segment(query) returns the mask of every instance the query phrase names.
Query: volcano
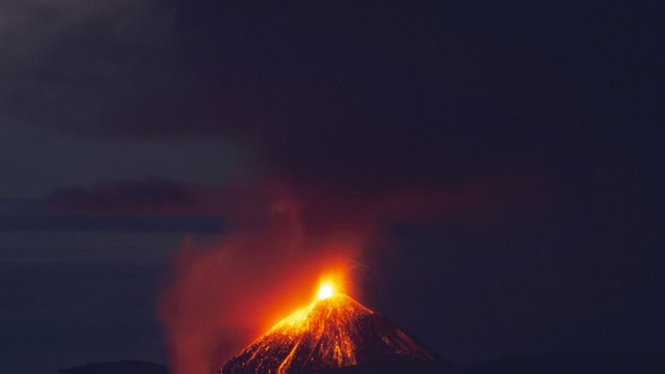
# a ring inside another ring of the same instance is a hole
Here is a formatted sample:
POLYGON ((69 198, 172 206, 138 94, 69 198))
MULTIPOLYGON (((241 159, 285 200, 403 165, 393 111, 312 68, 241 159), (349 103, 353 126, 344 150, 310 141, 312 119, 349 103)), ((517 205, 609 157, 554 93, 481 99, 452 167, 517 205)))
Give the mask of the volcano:
POLYGON ((414 369, 432 366, 438 361, 436 354, 416 341, 387 318, 363 306, 347 295, 333 292, 330 286, 322 286, 315 301, 305 308, 297 311, 280 322, 236 356, 230 360, 219 370, 220 374, 300 374, 346 372, 374 372, 363 368, 379 367, 396 364, 413 368, 410 372, 422 371, 414 369))

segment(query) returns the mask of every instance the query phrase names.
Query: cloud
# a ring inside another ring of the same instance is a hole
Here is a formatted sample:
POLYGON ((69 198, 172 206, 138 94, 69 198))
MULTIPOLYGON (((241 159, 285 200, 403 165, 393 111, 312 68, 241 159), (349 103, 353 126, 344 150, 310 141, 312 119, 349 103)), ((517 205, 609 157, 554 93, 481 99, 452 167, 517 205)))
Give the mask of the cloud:
POLYGON ((76 232, 118 232, 139 233, 143 232, 164 233, 188 233, 211 234, 218 233, 224 222, 223 218, 191 215, 152 215, 144 214, 140 216, 129 216, 125 214, 77 214, 49 213, 45 214, 33 213, 31 214, 13 214, 0 216, 0 232, 67 232, 71 233, 76 232))
POLYGON ((78 211, 107 212, 129 212, 152 213, 156 212, 179 213, 190 211, 198 204, 192 191, 188 189, 186 185, 174 183, 166 180, 149 180, 140 183, 122 182, 101 184, 95 185, 87 189, 81 188, 73 188, 58 190, 51 198, 49 202, 56 206, 67 207, 78 211))
POLYGON ((184 182, 164 179, 149 179, 136 181, 131 180, 102 182, 90 185, 59 189, 40 202, 57 212, 66 212, 108 215, 143 216, 147 215, 158 216, 173 216, 182 215, 203 217, 207 216, 232 218, 236 221, 255 222, 264 220, 269 211, 268 207, 273 196, 269 189, 252 189, 245 185, 238 185, 231 180, 226 186, 184 182))
POLYGON ((61 2, 43 1, 15 2, 3 2, 3 16, 0 20, 0 38, 3 55, 9 56, 1 63, 0 115, 22 123, 56 125, 70 123, 81 128, 111 122, 118 117, 113 114, 130 108, 133 100, 149 92, 159 92, 160 80, 169 78, 163 75, 166 45, 171 42, 170 33, 173 23, 174 3, 170 1, 144 0, 133 2, 91 2, 75 0, 61 2))
MULTIPOLYGON (((145 223, 128 220, 127 229, 119 230, 109 230, 100 225, 97 218, 98 230, 40 230, 36 228, 29 230, 0 230, 0 252, 2 256, 0 263, 10 264, 31 263, 50 264, 56 266, 71 264, 95 264, 106 263, 134 265, 138 264, 155 265, 162 264, 166 267, 168 255, 178 248, 184 232, 194 233, 185 229, 171 232, 155 231, 132 231, 130 224, 134 227, 146 227, 145 223)), ((143 221, 153 221, 155 226, 164 219, 152 216, 146 217, 143 221)), ((209 229, 210 234, 219 234, 220 221, 209 229)), ((207 238, 204 232, 195 232, 200 239, 207 238)), ((87 216, 80 219, 95 222, 95 217, 87 216)), ((196 221, 196 217, 189 217, 189 222, 196 221)), ((53 218, 54 221, 58 219, 63 220, 62 216, 53 218)), ((192 228, 196 224, 188 223, 192 228)))
POLYGON ((42 37, 37 26, 24 25, 14 29, 8 52, 15 57, 24 44, 42 45, 19 61, 7 62, 11 76, 0 101, 0 110, 18 121, 55 127, 81 135, 105 138, 134 138, 154 141, 219 138, 240 140, 260 154, 260 164, 280 178, 369 189, 399 189, 425 185, 435 187, 460 177, 486 172, 495 165, 528 169, 554 166, 555 150, 567 145, 574 125, 564 114, 571 109, 571 96, 537 58, 486 34, 466 35, 450 32, 433 20, 424 20, 418 28, 391 18, 392 10, 325 5, 320 12, 276 6, 263 13, 248 5, 208 2, 178 2, 145 1, 123 7, 112 5, 68 12, 61 9, 53 20, 40 22, 46 28, 42 37), (364 23, 362 15, 378 11, 374 27, 364 23), (35 37, 43 43, 22 43, 23 38, 35 37), (345 28, 331 28, 338 23, 345 28))
POLYGON ((35 199, 48 197, 54 190, 78 186, 87 186, 107 180, 168 179, 186 183, 209 185, 224 185, 230 177, 246 164, 247 153, 242 146, 231 140, 214 139, 171 142, 164 143, 145 140, 130 140, 95 138, 84 138, 52 128, 25 125, 11 122, 0 128, 0 171, 5 177, 0 182, 0 196, 7 199, 35 199))
POLYGON ((505 170, 500 173, 478 175, 436 188, 421 187, 408 189, 374 190, 361 190, 345 188, 335 185, 320 185, 302 184, 286 179, 280 180, 274 179, 264 180, 253 186, 232 181, 226 187, 174 181, 163 179, 109 181, 90 185, 60 189, 41 202, 57 212, 112 215, 147 216, 173 216, 178 215, 223 217, 238 228, 269 226, 274 214, 284 211, 291 211, 298 216, 302 230, 307 234, 339 232, 371 233, 394 220, 424 220, 442 214, 465 220, 499 216, 513 216, 538 212, 547 207, 553 202, 552 190, 545 179, 511 173, 505 170))

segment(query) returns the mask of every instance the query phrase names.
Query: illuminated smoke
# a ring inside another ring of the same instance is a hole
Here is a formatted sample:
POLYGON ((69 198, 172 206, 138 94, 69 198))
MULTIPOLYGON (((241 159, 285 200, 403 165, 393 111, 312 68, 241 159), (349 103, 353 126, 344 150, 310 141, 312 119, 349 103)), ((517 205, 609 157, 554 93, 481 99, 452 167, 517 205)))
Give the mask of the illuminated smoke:
MULTIPOLYGON (((212 243, 197 244, 193 241, 184 243, 173 263, 173 274, 160 304, 160 316, 168 342, 171 371, 175 374, 213 373, 229 358, 294 310, 308 304, 315 292, 321 276, 332 271, 347 273, 353 268, 393 215, 403 219, 421 219, 442 211, 474 215, 504 210, 506 205, 514 208, 514 194, 519 193, 524 201, 535 201, 538 197, 524 200, 529 184, 518 179, 498 180, 483 177, 480 182, 471 182, 439 191, 425 190, 396 191, 388 193, 352 194, 321 188, 285 188, 282 183, 278 193, 262 191, 260 201, 267 201, 264 213, 257 213, 255 202, 248 217, 242 209, 250 199, 246 198, 230 211, 244 214, 234 214, 231 218, 241 217, 240 222, 232 221, 229 227, 230 235, 212 243), (509 189, 505 185, 526 187, 509 189)), ((346 292, 354 296, 354 278, 352 273, 347 276, 346 292)))
POLYGON ((332 271, 343 272, 352 267, 355 255, 363 245, 365 238, 351 234, 315 237, 304 235, 300 226, 292 214, 279 214, 271 219, 268 228, 241 230, 221 241, 198 246, 193 243, 184 243, 174 263, 173 278, 163 296, 160 307, 160 317, 167 336, 171 371, 176 374, 214 372, 228 359, 250 341, 264 332, 281 319, 310 300, 321 274, 332 271))

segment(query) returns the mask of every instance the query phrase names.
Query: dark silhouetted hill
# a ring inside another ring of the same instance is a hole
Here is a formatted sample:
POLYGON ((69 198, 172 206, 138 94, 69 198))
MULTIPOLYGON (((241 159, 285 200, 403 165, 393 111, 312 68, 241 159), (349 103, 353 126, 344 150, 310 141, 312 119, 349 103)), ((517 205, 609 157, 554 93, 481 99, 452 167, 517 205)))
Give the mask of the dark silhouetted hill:
POLYGON ((407 357, 393 356, 384 358, 379 361, 367 362, 362 364, 340 368, 320 373, 323 374, 453 374, 457 373, 451 365, 443 361, 431 362, 420 360, 415 360, 407 357))
MULTIPOLYGON (((329 371, 323 371, 316 374, 665 374, 665 354, 645 353, 608 353, 575 352, 550 355, 521 356, 481 362, 460 364, 434 363, 402 357, 393 357, 375 362, 341 368, 329 371)), ((59 374, 167 374, 167 366, 139 361, 117 361, 119 362, 96 363, 60 370, 59 374)))
POLYGON ((523 356, 507 358, 477 363, 458 365, 458 374, 661 374, 665 373, 665 354, 643 353, 609 353, 575 352, 552 355, 523 356))
POLYGON ((64 369, 58 371, 59 374, 167 374, 167 367, 164 365, 140 361, 115 361, 117 362, 95 363, 64 369))

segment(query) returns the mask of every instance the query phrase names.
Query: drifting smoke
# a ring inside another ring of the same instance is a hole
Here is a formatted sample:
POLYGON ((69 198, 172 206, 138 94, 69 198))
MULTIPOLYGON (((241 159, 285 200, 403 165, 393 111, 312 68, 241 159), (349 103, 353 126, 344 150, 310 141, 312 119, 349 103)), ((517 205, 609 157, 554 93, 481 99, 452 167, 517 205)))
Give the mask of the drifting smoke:
POLYGON ((271 216, 267 227, 263 229, 243 230, 218 243, 210 243, 198 249, 193 243, 185 243, 174 263, 174 278, 161 303, 161 317, 168 339, 172 372, 177 373, 202 373, 213 372, 252 339, 264 332, 273 324, 311 299, 312 287, 321 275, 331 271, 344 273, 347 278, 356 254, 360 252, 366 239, 357 233, 348 232, 334 236, 306 236, 293 211, 281 208, 271 216))
MULTIPOLYGON (((437 6, 412 19, 410 8, 354 5, 335 2, 320 3, 321 9, 281 7, 260 11, 248 2, 223 2, 211 0, 184 0, 177 3, 175 39, 149 56, 166 65, 154 70, 151 62, 126 66, 151 66, 150 74, 131 70, 121 95, 107 95, 89 121, 56 120, 49 108, 68 113, 57 104, 31 111, 45 114, 50 125, 82 134, 165 141, 222 138, 246 147, 250 160, 240 179, 250 181, 225 186, 205 186, 179 181, 116 182, 60 191, 50 200, 53 205, 92 212, 118 212, 126 214, 191 214, 225 216, 230 220, 224 240, 208 244, 185 243, 174 263, 174 270, 160 304, 160 315, 168 340, 173 374, 207 373, 293 310, 308 303, 319 276, 332 267, 350 268, 394 221, 427 219, 443 212, 450 216, 477 219, 487 215, 538 208, 549 195, 541 180, 559 165, 551 150, 561 148, 561 139, 578 138, 579 132, 560 106, 562 98, 552 77, 528 56, 496 40, 450 34, 437 16, 437 6)), ((72 108, 91 107, 77 98, 63 98, 72 108)))
MULTIPOLYGON (((267 207, 265 217, 255 216, 248 225, 247 218, 230 226, 231 234, 223 240, 198 246, 192 241, 184 243, 174 263, 173 277, 160 305, 160 316, 168 339, 171 369, 174 374, 215 372, 226 360, 291 312, 309 303, 321 276, 331 272, 342 273, 337 279, 346 279, 346 293, 354 295, 355 276, 364 275, 354 270, 374 241, 380 238, 383 225, 394 215, 405 219, 421 219, 436 212, 454 211, 478 214, 479 210, 485 212, 516 200, 514 194, 529 191, 524 185, 510 193, 496 181, 485 177, 484 182, 493 192, 464 185, 445 191, 419 191, 384 193, 365 196, 338 195, 323 188, 302 191, 282 189, 267 207)), ((508 185, 514 188, 520 184, 511 180, 508 185)))

